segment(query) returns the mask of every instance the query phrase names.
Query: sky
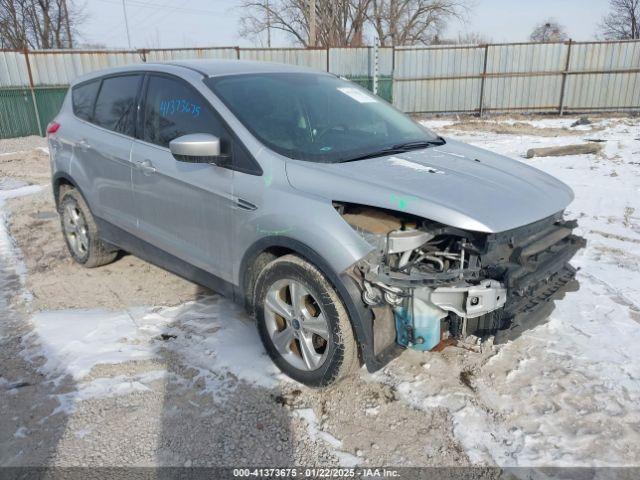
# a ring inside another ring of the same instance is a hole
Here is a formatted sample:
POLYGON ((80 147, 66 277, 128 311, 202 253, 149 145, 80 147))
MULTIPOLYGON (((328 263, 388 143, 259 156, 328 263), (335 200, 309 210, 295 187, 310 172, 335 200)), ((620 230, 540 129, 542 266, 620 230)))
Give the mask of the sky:
MULTIPOLYGON (((132 48, 160 48, 218 46, 264 46, 238 36, 239 20, 242 14, 238 0, 126 0, 132 48)), ((472 0, 474 4, 465 22, 455 21, 450 22, 445 33, 445 37, 456 38, 459 33, 476 32, 494 42, 527 41, 530 33, 536 24, 551 16, 565 26, 570 38, 577 41, 594 39, 599 21, 608 11, 608 0, 472 0)), ((87 18, 80 28, 81 43, 105 45, 112 48, 126 48, 128 44, 124 20, 122 0, 85 0, 83 11, 87 18)), ((292 42, 287 36, 274 34, 272 38, 272 46, 291 46, 292 42)), ((76 4, 83 5, 82 0, 76 0, 76 4)))

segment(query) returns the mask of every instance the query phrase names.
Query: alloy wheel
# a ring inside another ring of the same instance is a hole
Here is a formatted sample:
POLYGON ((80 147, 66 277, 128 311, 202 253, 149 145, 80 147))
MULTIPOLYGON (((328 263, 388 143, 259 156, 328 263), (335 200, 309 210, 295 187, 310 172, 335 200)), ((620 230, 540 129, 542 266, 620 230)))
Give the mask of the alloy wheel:
POLYGON ((72 250, 77 257, 82 258, 88 253, 89 245, 88 228, 83 214, 75 203, 67 203, 64 208, 63 213, 63 222, 64 232, 68 242, 72 250))
POLYGON ((318 369, 322 366, 327 356, 330 339, 330 328, 326 316, 317 300, 302 283, 294 280, 284 279, 274 283, 268 291, 264 302, 266 326, 269 335, 277 351, 288 363, 300 370, 311 371, 318 369))

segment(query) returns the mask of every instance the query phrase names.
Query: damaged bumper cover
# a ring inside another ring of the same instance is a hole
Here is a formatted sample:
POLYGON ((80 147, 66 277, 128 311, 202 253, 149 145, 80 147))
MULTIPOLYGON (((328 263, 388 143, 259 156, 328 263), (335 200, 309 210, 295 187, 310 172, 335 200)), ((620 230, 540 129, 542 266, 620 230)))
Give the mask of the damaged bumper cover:
POLYGON ((402 307, 396 310, 396 319, 399 344, 424 351, 433 349, 443 340, 441 322, 452 313, 463 319, 474 318, 482 316, 503 307, 506 301, 506 290, 502 284, 494 280, 485 280, 476 285, 461 284, 434 288, 425 287, 415 289, 409 303, 411 307, 410 311, 402 307))
MULTIPOLYGON (((547 316, 554 300, 570 290, 575 290, 575 270, 568 262, 585 243, 584 239, 573 234, 576 221, 564 221, 561 212, 538 222, 506 232, 491 234, 464 231, 418 219, 405 219, 397 226, 388 218, 384 218, 386 231, 372 232, 368 227, 360 233, 377 248, 357 265, 364 301, 374 312, 374 351, 383 351, 392 343, 421 350, 430 350, 447 343, 463 341, 470 336, 486 339, 493 336, 496 341, 505 341, 536 325, 547 316), (391 320, 394 328, 387 326, 391 320)), ((376 220, 381 218, 377 211, 376 220)))

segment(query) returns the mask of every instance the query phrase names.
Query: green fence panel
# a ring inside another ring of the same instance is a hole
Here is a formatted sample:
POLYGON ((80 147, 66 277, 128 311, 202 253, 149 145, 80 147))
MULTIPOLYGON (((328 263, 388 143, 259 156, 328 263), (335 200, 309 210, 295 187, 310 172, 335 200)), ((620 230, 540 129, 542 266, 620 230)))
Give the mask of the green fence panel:
POLYGON ((14 88, 10 89, 0 89, 0 138, 8 138, 39 134, 37 121, 31 93, 28 88, 14 88))
POLYGON ((43 132, 46 132, 46 127, 58 113, 61 107, 68 89, 67 85, 62 87, 35 89, 35 95, 38 108, 39 118, 40 123, 43 132))
MULTIPOLYGON (((34 90, 36 102, 38 109, 39 119, 36 115, 30 90, 25 88, 0 89, 0 138, 8 138, 39 134, 38 121, 44 133, 49 122, 54 119, 61 107, 68 89, 67 85, 58 87, 41 87, 34 90)), ((383 76, 378 79, 378 96, 390 102, 392 101, 392 77, 383 76)), ((373 77, 363 76, 348 79, 370 90, 373 88, 373 77)))
MULTIPOLYGON (((392 102, 392 80, 393 80, 391 76, 379 76, 378 79, 378 96, 384 99, 390 103, 392 102)), ((373 92, 373 77, 365 76, 346 76, 349 80, 373 92)))

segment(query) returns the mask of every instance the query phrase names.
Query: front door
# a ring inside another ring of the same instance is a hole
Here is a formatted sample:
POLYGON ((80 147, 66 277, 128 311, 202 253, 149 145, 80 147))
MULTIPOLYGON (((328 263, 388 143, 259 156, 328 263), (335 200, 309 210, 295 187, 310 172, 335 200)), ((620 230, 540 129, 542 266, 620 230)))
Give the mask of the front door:
POLYGON ((174 77, 151 73, 147 78, 144 100, 141 107, 138 139, 134 143, 132 153, 133 167, 133 188, 139 227, 138 235, 144 240, 178 258, 196 266, 227 281, 231 281, 231 243, 230 238, 232 211, 234 204, 232 193, 233 171, 208 164, 189 163, 177 161, 169 151, 169 142, 180 136, 193 133, 208 133, 218 136, 221 140, 223 150, 230 148, 230 138, 210 105, 196 90, 184 81, 174 77))

